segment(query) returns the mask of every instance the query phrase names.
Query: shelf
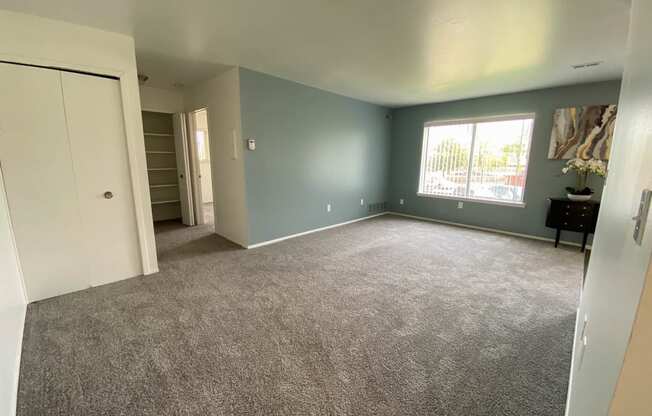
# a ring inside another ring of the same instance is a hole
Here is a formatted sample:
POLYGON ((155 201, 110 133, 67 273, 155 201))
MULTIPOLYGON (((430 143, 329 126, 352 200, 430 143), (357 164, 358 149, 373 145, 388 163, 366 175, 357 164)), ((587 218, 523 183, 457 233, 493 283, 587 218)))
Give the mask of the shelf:
POLYGON ((159 188, 165 188, 176 187, 179 185, 177 184, 160 184, 158 185, 150 185, 150 188, 154 189, 159 188))
POLYGON ((163 133, 149 133, 145 132, 144 135, 147 136, 165 137, 174 137, 174 135, 173 134, 163 133))
POLYGON ((175 152, 173 151, 146 151, 146 154, 175 154, 175 152))
POLYGON ((173 168, 149 168, 146 170, 151 171, 175 171, 178 169, 175 167, 173 168))
POLYGON ((152 205, 158 205, 167 204, 178 203, 181 201, 179 200, 168 200, 164 201, 152 201, 152 205))

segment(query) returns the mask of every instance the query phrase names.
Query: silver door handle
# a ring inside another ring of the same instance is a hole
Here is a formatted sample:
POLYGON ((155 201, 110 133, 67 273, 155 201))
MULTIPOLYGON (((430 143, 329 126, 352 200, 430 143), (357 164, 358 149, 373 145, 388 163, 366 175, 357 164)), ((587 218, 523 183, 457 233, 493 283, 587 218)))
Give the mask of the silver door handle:
POLYGON ((112 199, 114 195, 113 194, 111 191, 107 191, 103 194, 105 199, 112 199))

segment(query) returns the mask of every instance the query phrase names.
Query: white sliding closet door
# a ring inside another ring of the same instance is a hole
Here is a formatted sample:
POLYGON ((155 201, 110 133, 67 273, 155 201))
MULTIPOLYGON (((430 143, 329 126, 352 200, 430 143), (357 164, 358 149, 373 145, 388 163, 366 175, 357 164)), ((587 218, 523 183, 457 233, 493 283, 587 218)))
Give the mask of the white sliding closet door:
POLYGON ((66 72, 61 72, 65 110, 79 200, 81 221, 92 273, 88 282, 93 285, 106 283, 142 274, 142 268, 128 158, 119 80, 66 72))
POLYGON ((84 234, 79 220, 80 214, 70 149, 67 133, 59 71, 0 63, 0 161, 3 171, 9 208, 19 257, 29 301, 36 300, 89 287, 86 283, 90 272, 84 234))
POLYGON ((119 81, 112 79, 48 69, 0 63, 0 162, 4 176, 7 199, 28 299, 34 301, 142 274, 142 266, 128 160, 119 81))

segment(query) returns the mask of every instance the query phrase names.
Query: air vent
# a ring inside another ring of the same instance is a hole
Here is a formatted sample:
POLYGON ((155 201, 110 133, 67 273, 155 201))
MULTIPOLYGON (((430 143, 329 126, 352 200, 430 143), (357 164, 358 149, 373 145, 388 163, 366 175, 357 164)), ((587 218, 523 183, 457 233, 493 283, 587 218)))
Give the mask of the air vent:
POLYGON ((590 67, 594 67, 599 65, 603 62, 601 61, 596 61, 594 62, 590 62, 572 65, 572 68, 575 69, 581 69, 590 67))
POLYGON ((368 204, 368 213, 376 213, 385 212, 387 208, 387 203, 385 202, 378 202, 376 203, 368 204))

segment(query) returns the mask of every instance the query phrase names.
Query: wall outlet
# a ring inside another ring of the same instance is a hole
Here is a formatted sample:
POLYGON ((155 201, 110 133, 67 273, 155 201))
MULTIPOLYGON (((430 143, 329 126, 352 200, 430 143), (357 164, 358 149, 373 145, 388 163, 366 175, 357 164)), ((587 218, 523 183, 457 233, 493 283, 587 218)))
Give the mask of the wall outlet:
POLYGON ((463 207, 463 202, 461 201, 460 200, 457 204, 457 208, 460 209, 464 208, 463 207))
POLYGON ((331 212, 331 208, 332 208, 330 203, 328 204, 327 204, 326 208, 327 212, 331 212))
POLYGON ((400 199, 399 201, 400 205, 404 205, 404 199, 400 199))
POLYGON ((363 206, 364 206, 364 199, 360 199, 360 205, 363 206))

